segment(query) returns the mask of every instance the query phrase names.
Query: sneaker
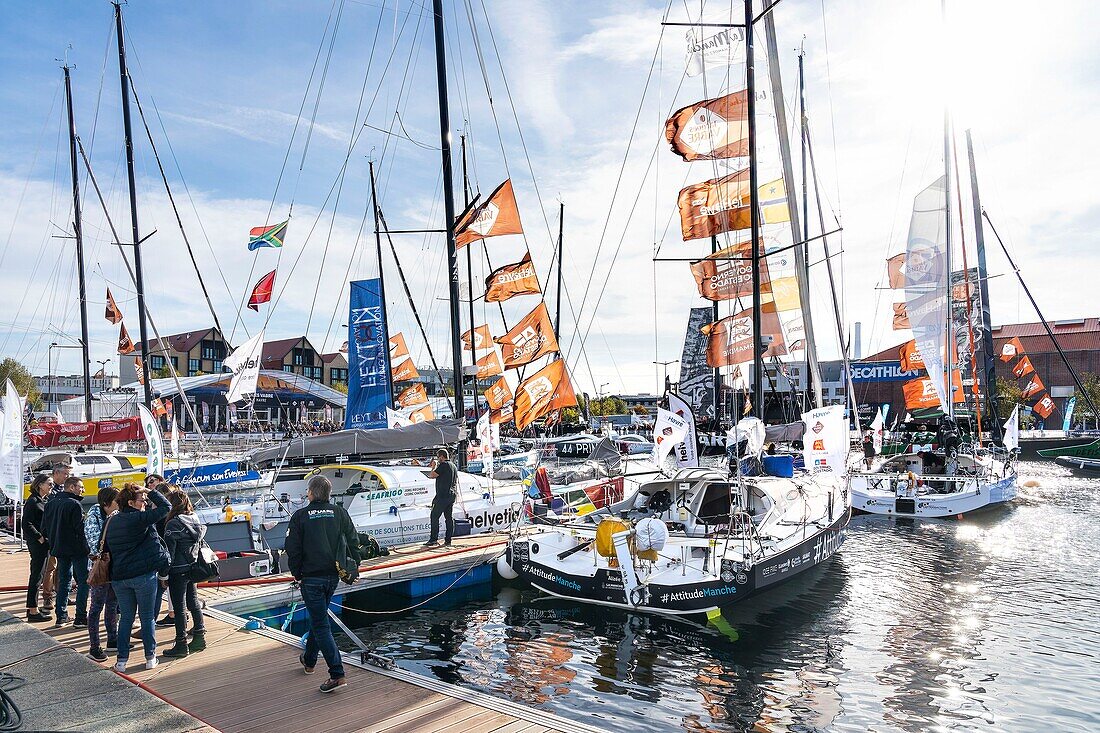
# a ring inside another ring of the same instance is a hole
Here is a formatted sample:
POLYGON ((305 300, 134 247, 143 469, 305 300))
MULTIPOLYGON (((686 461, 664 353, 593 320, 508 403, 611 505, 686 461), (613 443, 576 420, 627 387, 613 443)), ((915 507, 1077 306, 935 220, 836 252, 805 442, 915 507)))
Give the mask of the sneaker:
POLYGON ((175 625, 175 619, 171 616, 167 615, 161 619, 156 621, 155 624, 156 627, 169 627, 175 625))
POLYGON ((314 673, 316 667, 307 665, 305 661, 304 654, 299 656, 298 661, 302 666, 305 674, 310 675, 314 673))
POLYGON ((146 658, 145 663, 145 669, 150 670, 156 668, 159 664, 159 659, 155 656, 151 656, 146 658))
POLYGON ((117 639, 108 639, 106 643, 106 650, 117 650, 117 639))
POLYGON ((320 691, 324 693, 330 693, 347 686, 346 679, 342 677, 335 679, 329 679, 319 687, 320 691))
POLYGON ((61 626, 70 623, 71 619, 67 614, 57 615, 54 626, 61 626))
POLYGON ((87 618, 78 616, 75 619, 72 625, 75 628, 87 628, 88 625, 87 618))
POLYGON ((44 622, 52 620, 52 615, 40 611, 35 613, 27 613, 26 619, 28 623, 39 622, 44 622))
POLYGON ((117 672, 121 673, 125 673, 128 661, 129 660, 117 660, 112 669, 117 672))
POLYGON ((452 546, 452 542, 449 540, 444 542, 443 547, 450 547, 452 546))
POLYGON ((435 540, 431 540, 425 543, 424 543, 423 547, 433 547, 438 546, 439 542, 435 540))
POLYGON ((103 649, 97 647, 91 649, 87 656, 97 662, 103 662, 107 660, 108 656, 103 649))

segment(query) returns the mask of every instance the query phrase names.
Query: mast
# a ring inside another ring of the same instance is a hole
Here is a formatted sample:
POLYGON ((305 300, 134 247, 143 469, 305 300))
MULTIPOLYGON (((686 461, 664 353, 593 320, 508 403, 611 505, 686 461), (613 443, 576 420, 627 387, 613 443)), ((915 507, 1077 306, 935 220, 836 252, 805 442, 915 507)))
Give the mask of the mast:
MULTIPOLYGON (((801 242, 805 239, 804 232, 808 227, 805 219, 800 219, 797 207, 790 206, 789 199, 795 182, 782 85, 780 66, 773 13, 769 12, 775 4, 774 0, 767 0, 764 11, 764 27, 773 110, 776 117, 779 145, 782 163, 784 187, 787 194, 791 228, 794 242, 801 242)), ((813 407, 822 406, 821 374, 817 357, 808 283, 809 274, 807 256, 808 244, 794 247, 795 270, 798 283, 804 332, 804 352, 809 374, 808 383, 812 385, 813 407)), ((750 117, 756 102, 753 98, 749 103, 750 117)), ((752 26, 752 15, 746 18, 746 26, 752 26)), ((750 130, 753 130, 754 121, 750 119, 750 130)), ((753 235, 755 239, 759 236, 758 232, 753 235)), ((751 34, 751 29, 747 28, 747 34, 751 34)), ((749 96, 754 95, 750 89, 749 96)), ((751 4, 746 0, 747 7, 751 4)))
MULTIPOLYGON (((472 254, 471 255, 472 244, 468 244, 465 248, 469 289, 468 300, 471 341, 471 361, 475 371, 473 379, 474 384, 473 393, 473 403, 476 420, 480 420, 480 408, 478 396, 478 385, 476 373, 477 351, 473 347, 473 334, 475 326, 475 317, 473 301, 472 254)), ((470 192, 467 166, 466 137, 464 133, 460 138, 461 144, 461 156, 463 189, 464 211, 470 206, 470 192)))
POLYGON ((150 407, 152 399, 145 299, 139 230, 137 214, 135 169, 129 97, 128 72, 125 53, 123 22, 120 3, 114 3, 120 74, 121 92, 131 223, 132 242, 136 275, 135 280, 137 295, 143 378, 144 400, 145 407, 150 407))
POLYGON ((81 327, 82 368, 84 383, 84 396, 85 420, 89 421, 93 419, 91 401, 89 338, 84 254, 77 157, 76 132, 71 89, 70 67, 67 63, 63 66, 69 133, 70 155, 74 219, 74 230, 76 249, 81 327))
MULTIPOLYGON (((803 239, 808 240, 809 222, 808 204, 807 161, 807 121, 805 103, 804 63, 804 41, 798 55, 798 79, 799 101, 800 133, 801 153, 800 158, 801 164, 802 210, 801 221, 805 228, 806 235, 803 239)), ((809 369, 809 357, 806 361, 806 373, 807 381, 805 393, 808 399, 811 387, 809 369)), ((806 241, 802 248, 803 256, 808 264, 809 258, 809 245, 806 241)), ((807 270, 807 281, 809 274, 807 270)))
POLYGON ((951 200, 952 193, 951 178, 951 123, 949 110, 945 106, 943 151, 944 163, 945 197, 945 264, 947 285, 945 294, 947 303, 946 311, 945 350, 945 380, 948 402, 944 409, 945 414, 950 418, 954 418, 953 369, 953 361, 952 357, 954 342, 951 277, 952 269, 951 200))
POLYGON ((761 259, 760 244, 760 226, 758 206, 758 176, 756 154, 754 57, 754 44, 752 0, 744 0, 745 16, 747 124, 750 184, 750 230, 751 234, 753 302, 752 310, 753 336, 753 408, 762 419, 764 415, 763 393, 764 367, 763 363, 761 283, 759 264, 761 259))
POLYGON ((392 408, 394 401, 394 390, 392 365, 390 357, 388 323, 388 310, 385 292, 383 261, 379 217, 379 210, 374 165, 374 160, 368 161, 370 181, 378 268, 379 274, 379 294, 383 309, 383 315, 382 319, 383 331, 381 337, 385 345, 385 355, 386 373, 390 375, 388 392, 389 404, 392 408))
MULTIPOLYGON (((712 369, 712 381, 713 397, 712 402, 714 410, 714 425, 716 431, 721 432, 721 422, 722 412, 721 407, 725 405, 721 399, 721 372, 719 366, 712 369)), ((716 299, 712 304, 711 322, 717 324, 720 318, 719 311, 719 303, 716 299)), ((712 235, 711 240, 711 250, 712 256, 718 252, 718 240, 717 235, 712 235)), ((756 264, 754 259, 753 267, 755 270, 756 264)))
POLYGON ((554 328, 556 337, 560 338, 560 322, 562 306, 562 293, 563 249, 563 233, 564 211, 564 202, 559 200, 559 228, 557 244, 557 288, 556 301, 555 323, 554 328))
POLYGON ((973 211, 975 227, 975 242, 977 254, 978 283, 982 312, 982 341, 984 382, 987 408, 993 419, 989 423, 993 443, 1002 443, 1002 426, 999 418, 996 392, 995 369, 996 362, 992 332, 991 313, 988 288, 986 255, 977 176, 971 132, 968 128, 965 132, 971 182, 973 211))
MULTIPOLYGON (((455 394, 455 417, 465 423, 463 388, 459 299, 459 274, 455 238, 455 217, 448 102, 443 9, 441 0, 433 0, 434 27, 440 126, 441 153, 449 281, 449 296, 453 377, 452 381, 455 394)), ((467 443, 464 437, 459 443, 458 468, 464 470, 466 463, 465 448, 467 443)))

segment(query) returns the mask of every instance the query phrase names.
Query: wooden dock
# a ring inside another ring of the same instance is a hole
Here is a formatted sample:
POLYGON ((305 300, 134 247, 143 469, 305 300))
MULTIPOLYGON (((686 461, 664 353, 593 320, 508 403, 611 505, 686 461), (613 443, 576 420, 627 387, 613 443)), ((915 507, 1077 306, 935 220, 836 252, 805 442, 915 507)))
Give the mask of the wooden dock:
MULTIPOLYGON (((326 678, 322 659, 317 674, 306 677, 297 661, 297 638, 272 629, 244 630, 245 619, 218 609, 222 606, 285 599, 292 590, 286 579, 258 586, 217 586, 201 590, 210 610, 206 617, 208 650, 180 660, 162 659, 159 667, 145 671, 140 650, 131 653, 131 666, 124 678, 157 696, 199 723, 219 731, 372 731, 376 733, 412 733, 420 731, 455 733, 539 733, 552 731, 594 733, 595 728, 485 694, 398 669, 380 669, 359 663, 358 655, 344 654, 349 687, 327 696, 316 688, 326 678)), ((432 574, 469 566, 476 558, 496 553, 489 538, 466 538, 449 552, 409 549, 364 564, 363 582, 379 584, 420 574, 432 574)), ((12 553, 12 545, 0 545, 0 588, 25 587, 29 558, 26 552, 12 553)), ((53 626, 52 622, 34 625, 59 643, 84 654, 88 651, 87 630, 53 626)), ((23 619, 26 591, 4 590, 0 592, 0 608, 23 619)), ((166 649, 175 633, 170 627, 157 629, 158 650, 166 649)), ((42 706, 41 713, 56 716, 67 701, 59 699, 54 706, 42 706)), ((119 679, 109 668, 114 657, 94 671, 108 679, 119 679)), ((149 733, 150 729, 136 721, 134 727, 116 726, 111 730, 131 730, 149 733)), ((30 710, 27 715, 26 729, 39 729, 30 710)), ((54 721, 49 728, 60 729, 54 721)))

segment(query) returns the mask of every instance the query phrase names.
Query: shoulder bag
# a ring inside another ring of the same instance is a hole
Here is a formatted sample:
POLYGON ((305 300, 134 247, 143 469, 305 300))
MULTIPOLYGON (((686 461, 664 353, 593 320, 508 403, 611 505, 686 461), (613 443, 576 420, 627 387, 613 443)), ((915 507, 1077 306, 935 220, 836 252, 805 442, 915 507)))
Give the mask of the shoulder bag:
POLYGON ((103 527, 97 556, 93 562, 87 578, 87 584, 91 587, 96 587, 105 585, 110 582, 110 555, 105 549, 105 542, 107 531, 111 517, 108 517, 103 527))
POLYGON ((200 540, 200 545, 198 549, 197 558, 192 564, 189 571, 189 579, 193 582, 199 583, 208 581, 218 576, 219 572, 217 557, 213 550, 208 546, 205 540, 200 540))
POLYGON ((350 585, 358 579, 359 573, 359 563, 350 553, 346 537, 340 526, 341 520, 337 518, 338 537, 334 554, 337 574, 343 582, 350 585))

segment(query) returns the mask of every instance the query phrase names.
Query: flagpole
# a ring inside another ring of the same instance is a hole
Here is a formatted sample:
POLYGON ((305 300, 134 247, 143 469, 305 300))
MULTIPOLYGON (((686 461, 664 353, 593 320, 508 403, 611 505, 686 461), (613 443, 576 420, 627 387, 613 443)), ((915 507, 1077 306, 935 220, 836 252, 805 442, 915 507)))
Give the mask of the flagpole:
POLYGON ((134 164, 134 151, 129 98, 128 71, 125 52, 123 23, 120 3, 114 2, 123 118, 133 250, 136 274, 135 281, 137 296, 139 327, 141 346, 144 398, 144 404, 148 409, 151 405, 152 399, 150 365, 145 298, 139 229, 137 214, 136 183, 134 164))
MULTIPOLYGON (((449 281, 449 296, 453 378, 455 416, 465 428, 465 415, 463 394, 461 334, 459 310, 459 276, 455 237, 455 221, 451 140, 447 91, 447 77, 445 51, 444 20, 442 0, 433 0, 433 10, 441 148, 441 156, 449 281)), ((465 438, 459 441, 457 463, 460 470, 466 467, 465 451, 467 442, 465 438)))
POLYGON ((752 0, 744 0, 745 17, 746 71, 747 119, 750 189, 750 228, 752 244, 752 274, 753 296, 752 318, 753 326, 753 397, 755 413, 762 419, 765 414, 763 399, 763 364, 761 280, 759 267, 760 259, 760 225, 758 207, 758 174, 756 160, 755 93, 754 66, 754 42, 752 0))
POLYGON ((558 265, 557 277, 556 310, 555 317, 555 336, 560 339, 560 321, 562 306, 562 286, 563 278, 562 274, 563 254, 563 233, 564 211, 564 202, 559 200, 559 226, 557 246, 557 267, 558 265))
POLYGON ((382 306, 382 320, 383 332, 381 336, 385 347, 385 359, 388 388, 387 394, 389 405, 392 409, 395 404, 392 365, 390 357, 388 322, 388 308, 385 293, 383 261, 376 182, 374 170, 374 160, 368 161, 369 169, 376 249, 379 274, 379 293, 382 306))
MULTIPOLYGON (((468 243, 465 248, 469 291, 468 296, 469 318, 471 333, 471 361, 476 371, 477 363, 477 352, 474 347, 473 336, 475 325, 475 319, 473 299, 472 258, 471 249, 474 243, 468 243)), ((461 144, 461 156, 463 189, 464 211, 470 206, 470 196, 467 166, 466 137, 464 133, 460 138, 461 144)), ((475 415, 475 420, 480 419, 480 413, 477 376, 475 371, 474 380, 473 399, 475 415)))
POLYGON ((74 219, 74 229, 77 263, 79 300, 81 324, 82 371, 84 379, 84 392, 85 420, 92 421, 91 379, 89 345, 89 334, 83 237, 79 187, 75 121, 73 107, 70 73, 70 68, 67 63, 63 66, 69 131, 70 157, 74 219))

